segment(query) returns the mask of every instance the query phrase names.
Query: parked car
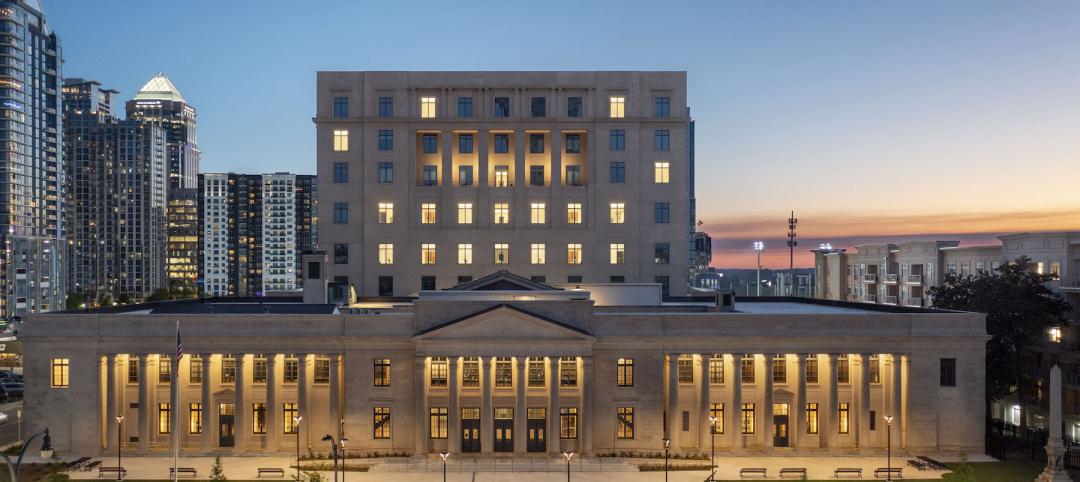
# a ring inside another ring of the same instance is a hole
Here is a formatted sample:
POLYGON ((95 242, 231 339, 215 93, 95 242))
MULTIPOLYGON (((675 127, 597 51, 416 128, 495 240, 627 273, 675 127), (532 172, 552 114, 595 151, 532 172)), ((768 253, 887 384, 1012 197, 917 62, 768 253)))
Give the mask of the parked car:
POLYGON ((9 398, 17 399, 22 398, 24 385, 22 383, 14 382, 0 382, 0 387, 1 385, 9 398))
POLYGON ((4 382, 9 381, 22 383, 23 379, 23 375, 9 370, 0 370, 0 382, 4 382))

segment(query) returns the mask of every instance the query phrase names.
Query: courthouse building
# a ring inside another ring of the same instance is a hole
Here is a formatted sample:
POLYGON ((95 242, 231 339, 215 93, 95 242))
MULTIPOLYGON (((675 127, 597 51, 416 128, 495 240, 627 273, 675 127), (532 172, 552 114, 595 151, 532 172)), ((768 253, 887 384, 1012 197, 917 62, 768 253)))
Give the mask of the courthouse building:
POLYGON ((917 452, 983 452, 985 316, 979 314, 819 300, 798 299, 662 298, 659 283, 549 285, 502 271, 443 290, 424 291, 415 297, 362 299, 351 307, 326 303, 325 255, 305 256, 305 302, 268 298, 225 301, 189 300, 33 315, 20 335, 25 348, 26 416, 29 431, 49 427, 56 450, 81 455, 115 452, 118 439, 126 453, 168 453, 174 436, 185 454, 292 453, 296 446, 326 452, 323 434, 349 438, 349 451, 420 455, 443 451, 510 456, 553 455, 565 449, 591 456, 622 451, 662 452, 665 436, 676 453, 708 452, 714 426, 717 450, 724 453, 879 453, 886 448, 886 417, 892 417, 892 447, 917 452), (173 371, 177 321, 181 324, 185 356, 173 371), (172 406, 170 388, 179 390, 179 406, 172 406))

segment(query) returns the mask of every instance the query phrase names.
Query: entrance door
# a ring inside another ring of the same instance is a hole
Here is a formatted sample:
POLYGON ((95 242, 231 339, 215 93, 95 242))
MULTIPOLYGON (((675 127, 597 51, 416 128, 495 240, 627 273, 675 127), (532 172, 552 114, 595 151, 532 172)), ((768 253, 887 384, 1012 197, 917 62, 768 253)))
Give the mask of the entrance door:
POLYGON ((462 430, 461 448, 462 452, 481 452, 480 429, 481 422, 479 408, 462 408, 461 422, 462 430))
POLYGON ((546 452, 546 408, 528 408, 527 411, 527 452, 546 452))
POLYGON ((789 443, 789 404, 773 404, 774 430, 774 447, 788 447, 789 443))
POLYGON ((219 447, 234 447, 234 405, 230 403, 221 403, 219 406, 219 447))
POLYGON ((513 408, 496 408, 494 416, 494 452, 513 452, 513 422, 514 412, 513 408))

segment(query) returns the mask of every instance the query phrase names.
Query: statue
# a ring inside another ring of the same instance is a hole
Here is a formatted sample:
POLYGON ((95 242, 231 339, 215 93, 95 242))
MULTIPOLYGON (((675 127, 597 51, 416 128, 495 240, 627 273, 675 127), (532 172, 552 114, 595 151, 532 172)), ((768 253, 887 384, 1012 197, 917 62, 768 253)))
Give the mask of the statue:
POLYGON ((1056 365, 1050 369, 1049 435, 1045 449, 1047 454, 1047 466, 1044 470, 1034 481, 1039 482, 1071 482, 1072 480, 1065 469, 1064 464, 1065 447, 1062 441, 1062 411, 1061 400, 1062 396, 1061 377, 1061 369, 1056 365))

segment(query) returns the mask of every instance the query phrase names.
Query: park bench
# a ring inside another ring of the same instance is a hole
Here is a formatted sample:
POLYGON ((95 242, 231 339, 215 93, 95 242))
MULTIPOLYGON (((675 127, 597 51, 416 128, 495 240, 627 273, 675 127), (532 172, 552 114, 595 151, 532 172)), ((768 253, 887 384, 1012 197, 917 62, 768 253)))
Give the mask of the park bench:
POLYGON ((891 468, 879 468, 881 467, 875 469, 874 473, 874 477, 879 479, 882 478, 902 478, 902 468, 895 467, 891 468))
POLYGON ((948 467, 943 463, 931 458, 927 456, 918 456, 917 458, 925 462, 932 468, 938 470, 944 470, 948 467))
POLYGON ((805 479, 807 472, 807 468, 781 468, 780 473, 780 479, 790 478, 801 479, 805 479))
POLYGON ((64 468, 69 471, 75 469, 81 469, 83 465, 91 459, 90 457, 83 457, 67 463, 64 468))
POLYGON ((85 464, 82 468, 82 471, 88 472, 91 471, 101 465, 102 462, 100 460, 96 460, 85 464))
POLYGON ((261 467, 257 469, 257 478, 261 478, 265 475, 270 476, 272 475, 279 478, 284 478, 284 469, 277 467, 261 467))
POLYGON ((114 475, 118 475, 121 477, 126 476, 126 470, 124 467, 108 466, 98 466, 98 476, 101 477, 111 474, 114 475))
POLYGON ((740 468, 740 478, 767 478, 767 468, 740 468))
POLYGON ((195 468, 191 467, 179 467, 174 469, 170 467, 170 471, 169 473, 170 477, 174 475, 173 473, 175 469, 175 474, 178 477, 186 477, 197 478, 197 472, 195 468))
POLYGON ((925 470, 928 468, 927 464, 918 460, 910 459, 907 462, 907 464, 919 470, 925 470))
POLYGON ((862 478, 862 469, 860 468, 841 467, 834 470, 834 478, 862 478))

